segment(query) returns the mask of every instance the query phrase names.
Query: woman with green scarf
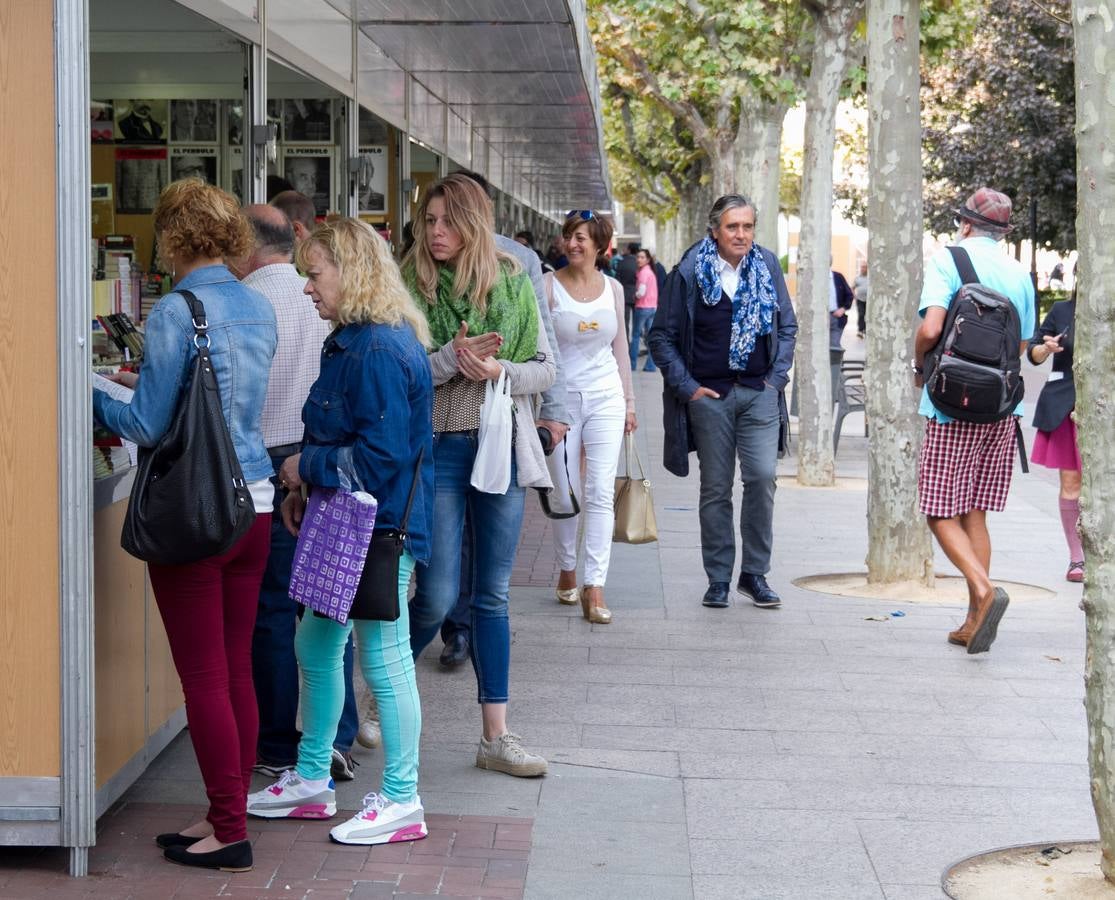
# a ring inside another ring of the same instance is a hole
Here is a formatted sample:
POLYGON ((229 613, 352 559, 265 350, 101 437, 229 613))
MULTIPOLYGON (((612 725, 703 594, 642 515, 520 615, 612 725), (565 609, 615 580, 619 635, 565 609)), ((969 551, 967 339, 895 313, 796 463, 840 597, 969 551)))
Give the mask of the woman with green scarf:
POLYGON ((556 369, 530 282, 512 258, 497 251, 493 238, 493 213, 490 198, 476 182, 462 175, 451 175, 430 187, 417 213, 413 247, 403 263, 403 275, 429 323, 435 348, 430 356, 435 388, 434 415, 435 498, 431 560, 418 570, 416 594, 410 610, 412 648, 416 659, 433 638, 458 598, 462 573, 471 578, 471 654, 477 681, 483 728, 475 765, 521 777, 544 775, 547 761, 527 751, 506 725, 510 655, 509 584, 521 526, 526 487, 552 487, 534 422, 532 398, 552 385, 556 369), (486 384, 505 373, 515 407, 510 486, 501 494, 485 493, 470 486, 486 384), (462 567, 462 551, 470 560, 462 567))

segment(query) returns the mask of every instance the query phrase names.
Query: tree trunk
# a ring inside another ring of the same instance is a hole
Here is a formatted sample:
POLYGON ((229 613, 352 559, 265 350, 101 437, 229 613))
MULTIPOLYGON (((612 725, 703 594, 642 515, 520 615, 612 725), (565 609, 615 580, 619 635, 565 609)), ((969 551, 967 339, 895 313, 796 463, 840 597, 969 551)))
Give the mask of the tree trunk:
POLYGON ((744 98, 741 102, 740 120, 735 149, 736 191, 747 196, 757 205, 756 242, 778 254, 778 238, 777 221, 779 206, 780 155, 782 128, 787 109, 785 105, 744 98))
POLYGON ((802 396, 799 405, 798 482, 812 486, 834 485, 833 421, 832 391, 829 358, 829 302, 831 275, 831 223, 833 203, 833 165, 835 146, 835 120, 841 83, 847 67, 850 35, 863 13, 863 0, 830 0, 816 19, 816 34, 806 97, 802 202, 798 262, 798 310, 799 328, 795 361, 799 369, 797 383, 802 396))
POLYGON ((1075 52, 1078 210, 1076 226, 1079 259, 1076 270, 1078 291, 1074 355, 1079 440, 1082 459, 1081 529, 1087 565, 1084 599, 1087 643, 1085 674, 1092 796, 1102 845, 1101 868, 1108 881, 1115 882, 1115 608, 1115 507, 1109 498, 1115 479, 1115 391, 1115 332, 1110 297, 1115 278, 1115 260, 1110 251, 1110 236, 1115 230, 1115 169, 1110 160, 1115 141, 1115 98, 1110 87, 1115 64, 1115 0, 1074 0, 1073 9, 1075 52))
POLYGON ((933 556, 929 533, 917 505, 917 455, 923 424, 916 412, 917 398, 908 362, 912 355, 912 324, 923 284, 922 236, 923 232, 919 54, 919 0, 867 0, 869 155, 868 229, 870 290, 867 319, 866 416, 877 438, 868 445, 868 583, 887 583, 916 580, 933 586, 933 556))

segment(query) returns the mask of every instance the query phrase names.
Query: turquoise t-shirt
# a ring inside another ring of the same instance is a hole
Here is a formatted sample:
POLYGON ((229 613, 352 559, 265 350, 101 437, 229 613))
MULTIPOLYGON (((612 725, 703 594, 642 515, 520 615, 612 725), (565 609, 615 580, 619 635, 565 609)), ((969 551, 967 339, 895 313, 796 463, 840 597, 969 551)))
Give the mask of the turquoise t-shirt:
MULTIPOLYGON (((1019 312, 1022 341, 1028 340, 1035 331, 1035 295, 1030 273, 1018 262, 1007 255, 997 241, 988 237, 975 237, 964 240, 958 245, 966 250, 981 284, 1008 297, 1019 312)), ((953 258, 946 248, 932 257, 926 268, 918 315, 924 316, 926 309, 934 306, 947 309, 952 298, 962 285, 953 258)), ((931 402, 927 389, 923 387, 919 410, 920 415, 945 423, 955 420, 938 411, 931 402)), ((1018 416, 1025 412, 1021 401, 1015 411, 1018 416)))

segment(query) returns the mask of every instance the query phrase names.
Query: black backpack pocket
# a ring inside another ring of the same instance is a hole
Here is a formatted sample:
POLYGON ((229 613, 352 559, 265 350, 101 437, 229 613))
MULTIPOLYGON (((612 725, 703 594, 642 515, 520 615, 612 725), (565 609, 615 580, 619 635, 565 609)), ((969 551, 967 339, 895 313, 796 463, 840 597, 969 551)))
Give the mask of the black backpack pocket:
MULTIPOLYGON (((1001 321, 984 321, 982 317, 972 314, 960 314, 955 320, 951 344, 945 352, 979 364, 1000 366, 1002 358, 1003 328, 1001 321)), ((986 316, 990 319, 994 314, 989 312, 986 316)))
POLYGON ((999 370, 966 361, 953 356, 943 356, 928 386, 931 401, 936 408, 947 415, 973 422, 985 422, 996 421, 1004 417, 1003 410, 1007 402, 1005 381, 999 370))

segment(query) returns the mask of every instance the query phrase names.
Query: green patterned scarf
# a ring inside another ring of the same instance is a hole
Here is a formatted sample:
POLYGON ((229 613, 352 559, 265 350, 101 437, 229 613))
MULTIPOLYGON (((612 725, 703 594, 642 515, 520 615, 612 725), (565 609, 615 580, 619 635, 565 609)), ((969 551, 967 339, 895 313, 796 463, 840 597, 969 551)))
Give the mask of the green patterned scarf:
POLYGON ((525 362, 536 356, 539 323, 536 299, 529 280, 524 274, 510 275, 502 266, 500 276, 488 296, 486 311, 482 314, 465 298, 455 297, 453 292, 454 270, 447 266, 440 266, 436 301, 431 304, 416 288, 413 267, 407 266, 404 271, 404 278, 415 299, 427 318, 435 345, 439 347, 452 341, 463 321, 468 323, 468 335, 473 336, 494 331, 504 338, 496 357, 513 362, 525 362))

